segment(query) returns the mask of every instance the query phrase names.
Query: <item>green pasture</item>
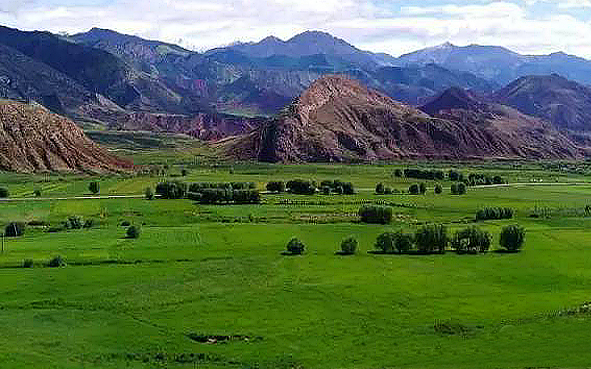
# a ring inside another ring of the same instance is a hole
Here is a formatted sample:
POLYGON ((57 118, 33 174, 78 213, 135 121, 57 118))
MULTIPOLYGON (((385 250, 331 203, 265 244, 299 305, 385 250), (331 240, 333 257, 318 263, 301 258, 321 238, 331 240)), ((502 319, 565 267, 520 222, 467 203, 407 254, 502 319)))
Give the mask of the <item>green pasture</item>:
POLYGON ((429 192, 422 197, 405 194, 378 196, 372 191, 378 181, 401 190, 421 181, 392 177, 392 170, 417 164, 335 165, 192 164, 173 154, 165 176, 115 176, 102 178, 76 175, 59 176, 0 174, 0 186, 8 187, 15 202, 0 202, 0 227, 12 221, 34 222, 20 239, 6 238, 0 260, 0 368, 364 368, 581 368, 591 366, 589 339, 591 312, 571 312, 591 299, 591 220, 580 211, 590 204, 591 184, 587 176, 539 164, 507 163, 476 164, 440 163, 432 167, 501 174, 517 186, 470 188, 465 196, 450 196, 448 181, 443 195, 433 195, 434 182, 427 181, 429 192), (525 249, 518 255, 492 251, 483 255, 378 255, 371 252, 376 238, 381 232, 402 229, 412 233, 421 225, 433 222, 447 224, 450 233, 473 223, 475 211, 485 206, 512 207, 516 212, 516 219, 482 222, 477 225, 493 234, 494 249, 502 226, 518 223, 527 229, 525 249), (100 179, 102 195, 137 195, 165 178, 192 181, 253 181, 262 190, 267 181, 297 178, 352 180, 359 192, 351 196, 305 196, 264 194, 261 205, 205 206, 186 200, 147 200, 139 198, 57 200, 88 194, 88 182, 100 179), (356 215, 361 203, 384 203, 394 208, 394 221, 389 225, 361 225, 356 215), (72 215, 95 220, 94 228, 47 233, 47 227, 59 224, 72 215), (350 235, 359 239, 359 251, 353 256, 337 256, 340 241, 350 235), (296 235, 308 247, 302 256, 283 256, 286 243, 296 235), (126 239, 124 221, 143 227, 140 239, 126 239), (50 269, 45 264, 59 254, 68 266, 50 269), (228 340, 197 342, 195 336, 228 336, 228 340), (546 209, 547 216, 534 218, 535 209, 546 209), (22 268, 24 259, 33 259, 33 269, 22 268), (42 200, 34 200, 33 190, 42 189, 42 200), (184 167, 190 172, 186 178, 176 177, 184 167))

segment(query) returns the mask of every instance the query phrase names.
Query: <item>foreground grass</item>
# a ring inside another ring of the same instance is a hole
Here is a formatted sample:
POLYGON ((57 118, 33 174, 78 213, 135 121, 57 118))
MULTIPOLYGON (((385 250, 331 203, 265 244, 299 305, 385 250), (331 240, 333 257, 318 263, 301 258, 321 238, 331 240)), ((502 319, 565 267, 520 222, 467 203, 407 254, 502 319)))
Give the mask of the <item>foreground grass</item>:
MULTIPOLYGON (((584 207, 591 192, 590 185, 471 189, 466 196, 375 196, 370 192, 376 181, 390 181, 393 186, 408 187, 408 181, 389 177, 390 167, 378 167, 353 168, 339 176, 367 189, 352 197, 265 196, 262 206, 200 206, 184 200, 117 199, 0 203, 0 225, 13 220, 36 220, 57 224, 72 214, 95 219, 98 226, 89 230, 47 233, 41 228, 29 227, 24 238, 7 240, 0 262, 0 361, 2 368, 327 368, 468 368, 587 367, 591 360, 588 342, 591 314, 556 314, 587 302, 591 291, 590 218, 561 216, 536 219, 528 217, 534 207, 565 209, 584 207), (483 206, 509 206, 517 209, 515 221, 495 221, 479 224, 496 237, 504 225, 517 222, 527 227, 526 250, 518 254, 457 255, 453 253, 432 256, 378 255, 369 253, 378 234, 398 227, 410 231, 425 223, 435 221, 447 224, 452 231, 471 223, 476 210, 483 206), (355 224, 359 201, 384 201, 395 204, 396 221, 387 227, 355 224), (358 254, 347 257, 334 255, 342 239, 353 234, 360 242, 358 254), (281 255, 290 237, 297 236, 307 244, 307 252, 298 258, 281 255), (244 337, 224 342, 205 344, 191 340, 190 334, 244 337), (144 225, 140 239, 125 239, 121 221, 144 225), (49 268, 44 265, 58 254, 69 264, 63 268, 49 268), (24 259, 33 259, 34 267, 28 270, 20 267, 24 259), (282 205, 284 199, 299 201, 297 205, 282 205)), ((338 167, 326 166, 295 167, 233 168, 235 178, 225 169, 192 170, 189 180, 251 179, 260 184, 275 177, 334 178, 338 167)), ((101 182, 102 191, 120 194, 141 192, 148 181, 158 181, 158 177, 110 178, 101 182)), ((83 193, 90 178, 67 178, 58 193, 83 193)), ((24 179, 10 177, 11 193, 29 185, 24 179)), ((570 176, 569 182, 586 182, 584 177, 570 176)), ((534 171, 525 181, 543 174, 534 171)))

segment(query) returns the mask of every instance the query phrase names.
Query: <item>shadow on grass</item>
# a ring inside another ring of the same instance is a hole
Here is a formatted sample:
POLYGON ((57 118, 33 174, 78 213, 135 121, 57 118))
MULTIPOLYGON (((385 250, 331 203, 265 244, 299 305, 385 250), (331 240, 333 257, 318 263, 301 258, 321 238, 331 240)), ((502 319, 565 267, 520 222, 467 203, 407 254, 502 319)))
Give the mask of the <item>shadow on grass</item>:
POLYGON ((431 252, 429 253, 421 252, 414 250, 409 251, 405 252, 397 252, 399 251, 391 252, 386 252, 379 250, 372 250, 368 251, 368 253, 374 255, 381 255, 408 256, 421 256, 438 255, 442 255, 446 253, 444 252, 431 252))
POLYGON ((521 252, 521 250, 514 250, 516 251, 502 249, 499 249, 492 251, 497 254, 517 254, 521 252))
POLYGON ((298 256, 302 256, 304 254, 302 253, 293 253, 286 251, 284 251, 280 253, 282 254, 280 255, 285 256, 294 257, 298 256))
POLYGON ((353 256, 357 253, 348 253, 341 251, 337 251, 336 250, 335 255, 340 256, 346 257, 349 256, 353 256))

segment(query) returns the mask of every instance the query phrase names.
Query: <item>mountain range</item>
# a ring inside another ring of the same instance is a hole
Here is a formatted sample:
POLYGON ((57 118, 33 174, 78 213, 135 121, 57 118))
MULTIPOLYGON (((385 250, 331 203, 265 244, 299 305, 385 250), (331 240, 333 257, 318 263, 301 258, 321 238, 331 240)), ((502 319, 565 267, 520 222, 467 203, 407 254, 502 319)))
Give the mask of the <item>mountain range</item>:
POLYGON ((368 160, 408 157, 451 157, 579 158, 583 148, 591 146, 591 89, 591 61, 561 53, 540 56, 522 55, 501 47, 473 45, 460 47, 448 43, 396 57, 361 50, 327 33, 314 31, 305 32, 285 41, 272 36, 255 43, 239 43, 199 53, 172 44, 96 28, 87 32, 66 36, 42 32, 26 32, 0 26, 0 97, 28 103, 33 102, 73 120, 82 127, 185 133, 200 139, 217 141, 229 136, 240 136, 221 141, 224 147, 233 147, 240 157, 271 161, 368 160), (332 96, 321 105, 311 97, 328 95, 332 96))

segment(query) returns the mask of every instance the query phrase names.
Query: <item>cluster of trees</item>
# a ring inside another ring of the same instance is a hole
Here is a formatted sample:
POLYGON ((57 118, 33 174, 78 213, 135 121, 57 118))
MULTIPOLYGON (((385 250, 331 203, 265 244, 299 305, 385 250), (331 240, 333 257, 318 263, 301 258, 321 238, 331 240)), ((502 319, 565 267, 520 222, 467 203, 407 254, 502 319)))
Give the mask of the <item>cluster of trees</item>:
POLYGON ((5 226, 4 236, 9 237, 20 237, 24 235, 25 231, 25 223, 21 222, 11 222, 5 226))
POLYGON ((351 195, 355 194, 354 185, 350 182, 343 182, 339 180, 326 180, 321 182, 321 186, 320 188, 322 193, 326 195, 332 194, 345 195, 351 195))
POLYGON ((282 193, 286 191, 286 187, 285 182, 281 181, 274 181, 267 183, 266 187, 267 191, 277 193, 282 193))
POLYGON ((189 192, 200 192, 201 190, 210 189, 237 190, 256 189, 256 184, 253 182, 221 182, 217 183, 203 182, 198 183, 190 183, 188 189, 189 192))
POLYGON ((476 214, 476 220, 478 221, 489 220, 493 220, 512 219, 514 215, 514 210, 510 208, 492 207, 489 207, 478 210, 476 214))
POLYGON ((375 190, 376 194, 381 195, 390 195, 394 193, 399 193, 399 191, 398 190, 394 190, 390 187, 385 186, 383 183, 378 183, 375 190))
POLYGON ((261 197, 258 190, 248 189, 235 190, 231 189, 203 189, 198 192, 188 192, 187 197, 188 199, 199 202, 202 204, 222 204, 226 203, 243 204, 256 204, 260 203, 261 197))
POLYGON ((183 182, 179 181, 170 181, 168 182, 161 182, 156 185, 156 194, 165 199, 180 199, 185 198, 187 191, 187 184, 183 182))
POLYGON ((483 185, 487 185, 502 184, 507 183, 505 179, 498 175, 493 176, 491 175, 480 173, 471 173, 468 177, 466 183, 471 186, 483 185))
POLYGON ((9 191, 8 189, 4 187, 0 187, 0 198, 8 198, 9 196, 9 191))
MULTIPOLYGON (((445 180, 445 173, 441 170, 434 170, 412 169, 404 169, 403 173, 404 177, 409 178, 429 180, 445 180)), ((398 172, 395 171, 395 177, 398 172)))
POLYGON ((305 195, 312 195, 316 193, 316 183, 312 181, 303 180, 299 179, 294 179, 296 180, 291 180, 286 183, 286 190, 292 194, 305 195))
MULTIPOLYGON (((405 233, 401 231, 395 232, 387 232, 380 235, 377 239, 374 247, 382 253, 406 253, 413 251, 422 254, 444 253, 449 245, 454 250, 459 253, 467 253, 474 254, 487 252, 490 248, 492 241, 492 237, 490 233, 473 226, 457 231, 450 238, 446 227, 442 225, 427 225, 417 230, 415 234, 405 233)), ((522 248, 525 238, 525 230, 521 227, 517 225, 511 225, 504 228, 501 233, 499 244, 505 251, 512 252, 517 252, 522 248)))
POLYGON ((358 213, 363 223, 376 224, 388 224, 391 222, 393 215, 393 208, 385 206, 369 205, 365 205, 360 208, 358 213))
POLYGON ((466 194, 467 188, 466 190, 466 185, 462 182, 458 182, 451 185, 451 194, 454 195, 462 195, 466 194))
POLYGON ((418 184, 412 184, 409 188, 409 194, 414 195, 423 195, 426 193, 427 189, 427 187, 425 183, 422 183, 418 184))

